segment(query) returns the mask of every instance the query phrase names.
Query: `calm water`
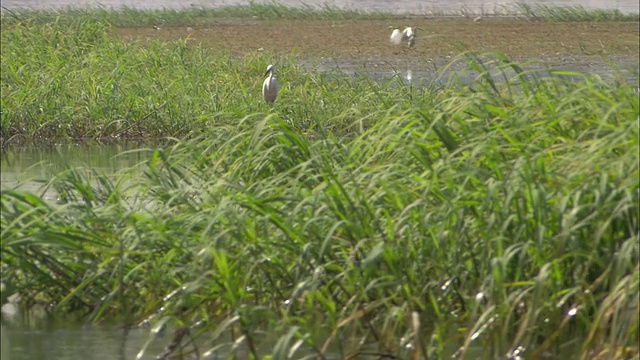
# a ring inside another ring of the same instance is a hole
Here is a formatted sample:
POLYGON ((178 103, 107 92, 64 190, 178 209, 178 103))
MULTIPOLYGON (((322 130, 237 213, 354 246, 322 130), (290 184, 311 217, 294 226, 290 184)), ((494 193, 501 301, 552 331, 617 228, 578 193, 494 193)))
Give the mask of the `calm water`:
POLYGON ((0 164, 0 186, 5 187, 31 191, 43 196, 46 200, 55 200, 55 195, 50 190, 43 193, 43 187, 54 175, 67 167, 91 169, 101 174, 115 175, 132 167, 148 159, 144 151, 130 151, 136 149, 148 148, 139 144, 111 144, 109 145, 92 145, 76 146, 70 145, 39 147, 32 146, 26 147, 11 147, 2 152, 0 164))
MULTIPOLYGON (((135 359, 137 354, 143 347, 149 338, 149 329, 126 330, 119 326, 111 325, 87 326, 80 323, 64 321, 52 321, 32 323, 24 321, 16 322, 3 321, 1 329, 1 360, 100 360, 104 359, 115 360, 135 359)), ((164 345, 159 341, 149 348, 142 359, 152 359, 163 351, 163 347, 171 341, 170 336, 166 336, 164 345)))
MULTIPOLYGON (((2 317, 1 330, 1 348, 0 359, 8 360, 152 360, 164 353, 166 348, 172 341, 174 332, 170 329, 153 336, 150 328, 127 329, 118 325, 90 325, 66 319, 45 319, 42 314, 30 315, 20 313, 2 317)), ((184 351, 197 350, 203 360, 219 360, 228 359, 235 336, 230 333, 223 333, 216 339, 208 338, 204 336, 195 340, 195 344, 184 344, 184 351)), ((350 340, 345 339, 341 347, 336 343, 331 345, 324 357, 328 360, 339 360, 344 358, 342 354, 350 352, 350 340)), ((267 334, 264 338, 257 334, 259 346, 257 350, 262 356, 270 354, 278 339, 267 334)), ((491 359, 485 356, 481 347, 471 346, 467 352, 467 359, 491 359)), ((363 360, 379 360, 381 356, 373 356, 378 351, 375 344, 363 345, 365 352, 370 345, 370 355, 362 355, 357 358, 363 360)), ((463 343, 456 340, 447 342, 444 352, 453 355, 463 343)), ((236 359, 248 359, 248 349, 241 344, 234 352, 236 359)), ((315 354, 305 350, 299 350, 294 358, 315 354)), ((185 359, 194 360, 193 356, 185 359)), ((172 355, 178 355, 176 350, 172 355)))
MULTIPOLYGON (((524 2, 532 5, 537 4, 565 6, 583 6, 588 8, 617 9, 621 11, 638 13, 638 0, 499 0, 454 0, 450 1, 444 0, 327 0, 278 0, 277 2, 291 6, 300 6, 304 4, 313 6, 328 4, 341 8, 380 10, 405 13, 423 14, 438 13, 458 13, 463 9, 469 12, 478 13, 505 13, 512 9, 517 2, 524 2)), ((50 8, 72 6, 85 6, 126 7, 151 9, 166 8, 178 8, 194 6, 201 7, 217 7, 229 5, 247 5, 249 1, 241 0, 112 0, 2 0, 2 6, 9 9, 24 8, 50 8)), ((254 0, 255 3, 271 2, 269 0, 254 0)))

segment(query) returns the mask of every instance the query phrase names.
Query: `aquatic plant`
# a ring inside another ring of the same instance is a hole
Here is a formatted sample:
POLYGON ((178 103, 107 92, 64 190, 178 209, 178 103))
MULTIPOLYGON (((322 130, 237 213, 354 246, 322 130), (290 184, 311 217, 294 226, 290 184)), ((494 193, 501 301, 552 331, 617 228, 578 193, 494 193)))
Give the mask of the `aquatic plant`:
POLYGON ((503 57, 495 56, 496 68, 515 75, 505 82, 484 68, 487 64, 470 55, 467 68, 480 74, 470 86, 454 81, 414 105, 399 97, 406 87, 392 85, 374 92, 365 79, 350 79, 359 95, 351 102, 354 115, 326 123, 324 115, 310 116, 305 130, 284 111, 258 113, 221 124, 190 140, 176 140, 172 146, 146 150, 148 161, 116 179, 71 168, 59 173, 46 185, 60 195, 57 203, 48 203, 35 194, 11 189, 2 190, 2 280, 27 305, 44 301, 56 312, 84 313, 93 321, 119 316, 132 325, 147 323, 176 329, 177 344, 189 335, 199 345, 182 350, 202 354, 244 352, 273 358, 342 356, 442 357, 451 353, 534 357, 546 352, 577 351, 584 356, 638 350, 638 99, 631 87, 573 73, 580 81, 538 76, 503 57), (374 98, 381 108, 364 116, 354 111, 374 98), (336 136, 334 124, 351 132, 336 136))

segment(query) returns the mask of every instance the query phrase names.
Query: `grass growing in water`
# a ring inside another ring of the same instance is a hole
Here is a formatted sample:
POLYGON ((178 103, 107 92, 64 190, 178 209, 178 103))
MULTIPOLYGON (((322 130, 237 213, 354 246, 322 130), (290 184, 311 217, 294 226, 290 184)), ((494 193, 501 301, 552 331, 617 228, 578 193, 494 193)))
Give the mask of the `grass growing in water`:
POLYGON ((14 30, 51 40, 42 50, 3 30, 3 134, 23 123, 25 134, 66 136, 124 126, 112 135, 147 129, 154 135, 193 136, 164 149, 149 150, 148 160, 129 175, 113 178, 72 169, 59 173, 46 185, 59 195, 59 203, 49 203, 31 193, 3 188, 1 199, 3 303, 10 294, 19 293, 23 305, 52 304, 57 312, 77 312, 94 321, 119 316, 128 322, 177 325, 176 343, 188 332, 200 340, 198 353, 248 351, 256 357, 325 357, 331 354, 442 358, 457 349, 459 358, 477 350, 486 355, 538 357, 544 352, 613 357, 638 351, 638 98, 631 87, 584 76, 580 82, 537 77, 498 55, 499 69, 517 74, 509 83, 499 83, 477 58, 469 57, 468 66, 480 74, 469 87, 451 83, 437 91, 410 89, 399 81, 383 87, 364 78, 332 79, 303 73, 291 59, 281 59, 279 70, 289 82, 272 114, 256 99, 263 67, 274 59, 262 54, 239 62, 180 44, 151 43, 151 49, 110 41, 112 52, 91 52, 96 43, 106 46, 103 24, 86 22, 68 37, 48 28, 18 27, 14 30), (34 66, 16 66, 14 60, 21 55, 34 57, 34 66), (107 63, 115 64, 111 75, 89 71, 107 63), (55 69, 60 76, 41 83, 43 69, 55 69), (87 130, 77 132, 71 124, 87 121, 87 130), (196 97, 204 86, 211 98, 196 97), (302 122, 313 132, 302 134, 302 122))

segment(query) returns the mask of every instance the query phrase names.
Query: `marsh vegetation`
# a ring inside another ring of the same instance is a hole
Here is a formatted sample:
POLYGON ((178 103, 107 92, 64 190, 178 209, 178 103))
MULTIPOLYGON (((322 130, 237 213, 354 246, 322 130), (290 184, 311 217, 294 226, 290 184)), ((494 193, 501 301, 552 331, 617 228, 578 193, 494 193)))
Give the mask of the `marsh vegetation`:
POLYGON ((249 358, 445 358, 455 353, 456 358, 538 358, 578 354, 583 358, 624 358, 638 353, 638 85, 564 71, 545 78, 502 55, 463 53, 459 58, 474 81, 464 84, 452 77, 437 87, 415 85, 398 75, 383 81, 310 72, 299 66, 296 55, 264 51, 239 57, 182 41, 126 41, 112 36, 108 23, 84 18, 80 21, 24 22, 2 25, 2 136, 5 144, 34 139, 165 139, 169 145, 135 150, 146 154, 145 161, 114 177, 70 167, 45 180, 41 191, 56 191, 57 202, 44 201, 38 193, 3 187, 1 197, 3 305, 15 293, 24 308, 43 305, 56 314, 74 314, 92 323, 117 318, 129 326, 152 325, 152 335, 165 326, 173 331, 168 350, 192 356, 219 354, 249 358), (260 98, 261 75, 270 62, 277 64, 281 95, 271 109, 260 98), (510 76, 494 77, 495 69, 510 76))

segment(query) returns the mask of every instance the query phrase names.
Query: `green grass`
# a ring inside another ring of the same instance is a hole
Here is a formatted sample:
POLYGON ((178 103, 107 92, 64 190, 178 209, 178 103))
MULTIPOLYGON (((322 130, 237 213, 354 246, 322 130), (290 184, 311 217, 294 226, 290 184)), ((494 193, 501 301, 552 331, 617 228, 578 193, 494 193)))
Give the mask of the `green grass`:
POLYGON ((622 21, 638 21, 640 18, 640 14, 636 13, 624 13, 616 9, 589 9, 582 6, 563 6, 531 5, 524 3, 517 3, 518 13, 531 20, 544 21, 588 22, 594 22, 605 21, 609 22, 622 21))
POLYGON ((452 82, 439 89, 414 89, 396 79, 380 84, 364 77, 346 79, 307 73, 297 66, 294 58, 259 54, 239 60, 183 43, 127 44, 105 38, 105 25, 89 21, 76 25, 16 26, 2 33, 2 134, 6 139, 37 138, 176 136, 170 146, 139 150, 147 161, 113 177, 71 167, 46 180, 41 192, 54 191, 59 201, 47 202, 37 193, 3 188, 0 198, 2 301, 17 292, 24 307, 49 303, 57 314, 73 313, 95 322, 118 317, 129 324, 169 325, 176 335, 155 341, 185 340, 183 328, 198 340, 198 353, 248 351, 255 358, 344 357, 358 353, 381 356, 445 358, 458 349, 459 359, 520 354, 533 359, 548 351, 560 357, 637 353, 639 284, 638 247, 638 98, 631 85, 578 74, 582 81, 538 77, 500 55, 493 55, 494 68, 517 75, 505 83, 486 71, 487 62, 467 54, 467 70, 479 73, 470 86, 452 82), (264 67, 274 61, 285 86, 273 110, 258 98, 264 67))
POLYGON ((144 10, 127 7, 112 9, 104 7, 72 8, 36 10, 23 10, 3 11, 3 23, 10 24, 27 22, 32 22, 40 24, 58 21, 75 24, 79 22, 90 20, 97 22, 107 22, 116 27, 147 27, 155 25, 170 26, 204 26, 218 24, 221 20, 238 19, 268 20, 291 19, 321 19, 344 20, 373 19, 385 19, 398 17, 398 15, 378 11, 352 10, 341 9, 328 5, 317 7, 308 6, 290 7, 275 2, 267 4, 252 3, 247 5, 226 6, 214 8, 202 7, 192 7, 180 9, 172 9, 144 10))
MULTIPOLYGON (((203 7, 192 7, 181 9, 142 10, 128 7, 116 9, 101 7, 51 9, 35 10, 10 10, 3 7, 2 16, 3 26, 21 23, 45 24, 53 22, 60 22, 70 24, 78 24, 85 21, 106 22, 116 27, 186 26, 208 26, 218 24, 222 21, 233 19, 274 20, 309 19, 351 20, 376 19, 390 19, 416 16, 409 14, 399 14, 390 12, 355 9, 342 9, 332 5, 291 7, 275 2, 266 4, 252 3, 245 5, 226 6, 213 8, 203 7)), ((518 3, 513 10, 480 10, 488 16, 497 12, 504 15, 522 16, 532 20, 555 21, 638 21, 640 15, 636 13, 623 13, 619 10, 599 9, 590 9, 580 6, 568 7, 539 5, 533 6, 523 3, 518 3)), ((428 16, 437 17, 459 15, 459 12, 453 13, 430 11, 428 16)))

